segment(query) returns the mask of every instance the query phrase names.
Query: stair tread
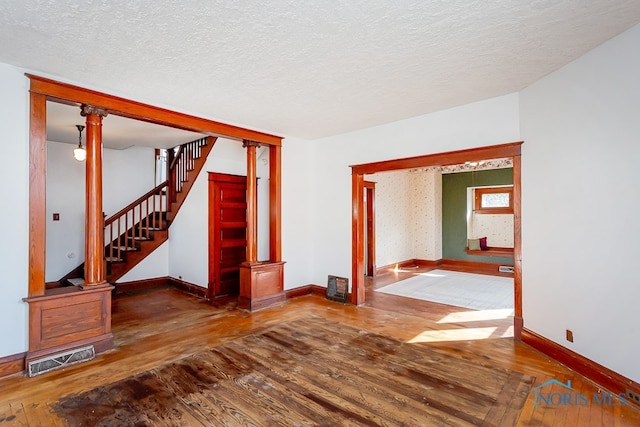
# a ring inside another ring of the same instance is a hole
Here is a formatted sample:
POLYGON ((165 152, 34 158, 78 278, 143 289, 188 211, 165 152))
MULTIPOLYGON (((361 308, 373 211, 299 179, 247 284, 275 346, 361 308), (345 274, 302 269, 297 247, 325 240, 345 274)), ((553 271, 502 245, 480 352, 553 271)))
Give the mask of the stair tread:
POLYGON ((67 279, 67 280, 70 284, 74 286, 78 286, 84 284, 85 282, 84 278, 69 278, 71 279, 67 279))
POLYGON ((134 247, 127 247, 122 246, 118 247, 113 247, 112 251, 117 251, 118 249, 121 251, 137 251, 138 249, 134 247))

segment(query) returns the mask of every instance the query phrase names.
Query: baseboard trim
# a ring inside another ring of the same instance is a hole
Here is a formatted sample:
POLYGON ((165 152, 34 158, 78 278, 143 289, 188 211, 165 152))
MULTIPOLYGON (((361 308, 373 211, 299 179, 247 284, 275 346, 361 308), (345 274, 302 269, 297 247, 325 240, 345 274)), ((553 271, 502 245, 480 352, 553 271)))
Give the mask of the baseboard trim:
POLYGON ((207 295, 207 288, 202 287, 182 280, 171 277, 167 277, 167 282, 168 280, 169 285, 177 288, 185 292, 200 298, 206 299, 207 295))
POLYGON ((270 295, 264 297, 254 298, 250 298, 239 296, 238 299, 238 303, 237 307, 242 310, 248 311, 252 312, 268 308, 285 303, 286 301, 286 292, 284 291, 276 294, 270 295))
POLYGON ((291 289, 285 290, 287 300, 303 296, 309 295, 326 296, 326 287, 321 286, 312 284, 308 284, 310 285, 305 285, 291 289))
MULTIPOLYGON (((521 336, 522 341, 576 372, 582 375, 600 386, 616 395, 621 394, 625 394, 627 389, 632 391, 637 394, 640 394, 640 384, 613 371, 565 347, 526 328, 523 328, 521 336)), ((633 403, 635 407, 640 407, 640 404, 627 398, 627 402, 633 403)))
POLYGON ((497 263, 493 263, 473 261, 449 259, 440 260, 439 268, 445 269, 449 269, 461 272, 499 276, 508 277, 514 277, 514 273, 503 273, 499 272, 499 266, 509 264, 497 263))
POLYGON ((376 268, 376 275, 379 274, 385 273, 396 268, 404 268, 431 267, 437 267, 441 265, 442 260, 431 260, 411 259, 406 260, 376 268))
POLYGON ((165 276, 166 277, 162 277, 147 279, 124 282, 115 284, 115 293, 119 294, 144 290, 168 286, 172 284, 169 281, 170 278, 165 276))
POLYGON ((25 364, 26 352, 16 354, 7 356, 0 358, 0 377, 6 376, 21 372, 25 370, 25 364))

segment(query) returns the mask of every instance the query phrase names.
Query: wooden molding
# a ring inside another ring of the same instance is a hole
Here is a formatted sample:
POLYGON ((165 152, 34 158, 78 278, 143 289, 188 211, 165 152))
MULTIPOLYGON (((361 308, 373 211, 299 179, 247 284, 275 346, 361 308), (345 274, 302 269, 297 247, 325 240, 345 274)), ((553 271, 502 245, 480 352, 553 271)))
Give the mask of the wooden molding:
POLYGON ((238 296, 238 303, 237 307, 242 310, 253 312, 281 304, 286 302, 286 292, 281 292, 276 294, 255 298, 249 298, 242 296, 238 296))
POLYGON ((513 186, 503 186, 501 187, 477 188, 473 189, 474 195, 474 213, 481 214, 513 214, 513 186), (509 206, 502 208, 490 208, 482 206, 482 194, 495 194, 497 193, 507 193, 509 196, 509 206))
POLYGON ((115 285, 115 293, 120 294, 162 287, 171 286, 172 284, 169 277, 168 276, 162 277, 117 283, 115 285))
POLYGON ((467 247, 465 247, 465 250, 468 255, 480 256, 505 257, 513 258, 514 254, 514 249, 505 247, 490 247, 486 250, 471 250, 467 247))
POLYGON ((303 296, 310 295, 322 296, 322 297, 326 296, 326 287, 322 286, 311 284, 289 289, 285 291, 286 297, 287 300, 303 296))
POLYGON ((364 175, 352 172, 352 285, 350 299, 350 303, 356 305, 360 305, 365 303, 365 288, 363 283, 361 283, 364 277, 365 269, 364 261, 365 257, 365 247, 364 242, 365 238, 365 234, 364 191, 364 175))
POLYGON ((376 256, 376 244, 375 221, 375 182, 368 181, 364 181, 363 185, 366 196, 366 225, 365 229, 366 237, 366 264, 365 268, 367 276, 376 276, 376 270, 375 262, 376 256))
POLYGON ((31 93, 45 95, 49 100, 69 105, 88 104, 100 107, 115 115, 195 132, 215 136, 220 136, 238 140, 246 139, 270 145, 280 145, 282 138, 277 136, 185 114, 114 96, 26 73, 26 75, 31 81, 31 93))
POLYGON ((276 145, 269 146, 269 199, 269 235, 275 237, 270 237, 269 242, 269 261, 276 262, 282 261, 281 236, 282 231, 281 206, 281 166, 282 162, 281 155, 281 147, 276 145))
POLYGON ((28 266, 29 270, 28 297, 44 295, 45 291, 46 211, 46 96, 31 92, 30 97, 29 172, 29 261, 28 266))
POLYGON ((350 166, 354 173, 363 175, 386 171, 434 166, 444 166, 456 164, 462 164, 467 161, 519 156, 521 152, 522 141, 503 144, 453 151, 399 159, 390 160, 350 166))
POLYGON ((0 358, 0 378, 9 375, 24 371, 25 369, 25 360, 26 354, 25 352, 7 356, 0 358))
POLYGON ((502 273, 498 271, 499 266, 506 264, 502 263, 492 263, 461 260, 447 259, 442 259, 439 267, 443 269, 449 269, 462 272, 508 277, 514 277, 514 274, 510 273, 502 273))
POLYGON ((168 276, 160 277, 120 283, 116 284, 115 294, 120 294, 130 292, 134 292, 149 289, 171 286, 197 297, 204 299, 206 298, 206 288, 175 278, 168 276))
POLYGON ((514 255, 513 253, 514 262, 514 338, 520 339, 523 325, 522 294, 522 245, 521 222, 521 156, 516 154, 513 158, 513 198, 514 220, 514 255))
POLYGON ((185 292, 200 298, 206 299, 207 293, 207 288, 202 287, 182 280, 171 277, 167 277, 168 283, 173 286, 185 292))
MULTIPOLYGON (((640 384, 613 371, 563 346, 528 329, 523 328, 521 338, 523 342, 531 346, 606 389, 615 394, 626 394, 626 390, 629 389, 640 396, 640 384)), ((627 398, 627 402, 631 402, 638 406, 638 403, 627 398)))
POLYGON ((442 264, 442 260, 430 261, 431 260, 410 259, 376 268, 376 274, 382 274, 391 270, 393 270, 397 267, 400 268, 404 268, 431 267, 437 267, 442 264))

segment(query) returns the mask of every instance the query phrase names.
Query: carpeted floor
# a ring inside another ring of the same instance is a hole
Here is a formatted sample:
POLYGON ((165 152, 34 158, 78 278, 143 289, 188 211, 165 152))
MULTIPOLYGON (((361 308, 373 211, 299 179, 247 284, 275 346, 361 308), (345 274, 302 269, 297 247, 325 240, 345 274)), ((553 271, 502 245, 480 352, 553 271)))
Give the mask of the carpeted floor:
POLYGON ((533 377, 508 370, 485 366, 422 344, 409 344, 395 339, 315 317, 282 324, 258 334, 246 336, 217 347, 106 386, 101 386, 87 392, 62 398, 53 409, 72 426, 185 425, 272 425, 327 426, 350 425, 504 426, 514 424, 531 388, 533 377))
POLYGON ((443 270, 432 270, 378 289, 375 291, 406 297, 424 300, 477 310, 514 309, 514 283, 513 278, 475 274, 443 270))

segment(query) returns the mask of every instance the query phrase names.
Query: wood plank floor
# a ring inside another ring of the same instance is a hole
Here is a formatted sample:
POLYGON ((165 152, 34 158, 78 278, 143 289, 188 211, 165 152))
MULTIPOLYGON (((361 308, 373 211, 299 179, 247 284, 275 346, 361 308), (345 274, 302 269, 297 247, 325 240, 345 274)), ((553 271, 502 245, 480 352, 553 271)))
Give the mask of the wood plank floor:
MULTIPOLYGON (((30 379, 18 374, 0 379, 0 425, 53 426, 69 425, 51 410, 60 399, 73 393, 82 393, 202 352, 252 334, 258 334, 276 326, 313 316, 383 335, 405 342, 412 342, 480 365, 506 369, 535 377, 534 387, 554 378, 564 383, 569 379, 577 393, 598 393, 598 387, 576 373, 553 361, 529 346, 512 340, 512 319, 487 318, 485 313, 376 293, 372 289, 411 275, 412 271, 385 274, 367 282, 367 306, 356 307, 328 301, 323 298, 311 295, 292 299, 284 305, 254 313, 237 311, 233 302, 228 301, 213 305, 172 288, 164 288, 128 295, 119 295, 113 301, 113 329, 117 346, 92 361, 30 379)), ((534 397, 530 393, 515 425, 525 426, 640 426, 640 411, 628 406, 572 406, 534 407, 534 397)))
POLYGON ((483 425, 513 425, 531 389, 533 377, 503 369, 479 364, 418 344, 412 344, 314 316, 309 316, 292 322, 282 323, 261 333, 249 335, 195 355, 110 385, 98 387, 86 393, 69 395, 55 405, 54 410, 73 426, 90 425, 188 424, 205 425, 358 425, 445 425, 460 426, 483 425))

